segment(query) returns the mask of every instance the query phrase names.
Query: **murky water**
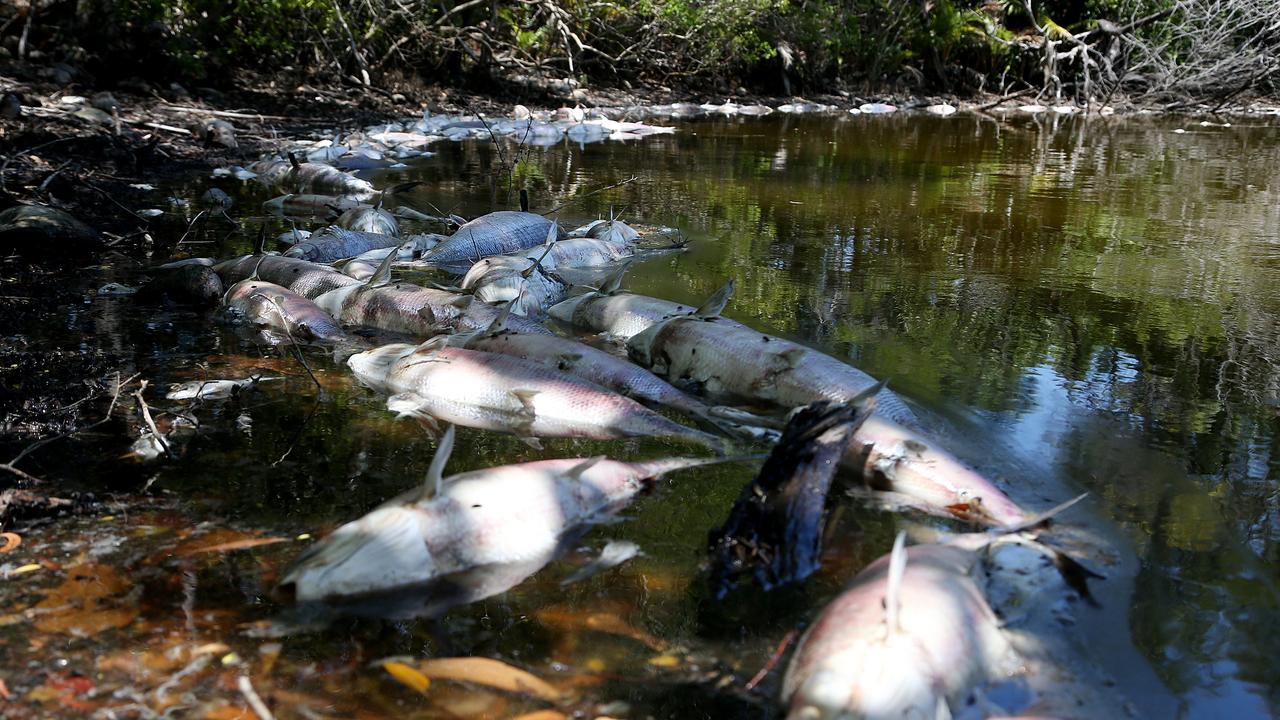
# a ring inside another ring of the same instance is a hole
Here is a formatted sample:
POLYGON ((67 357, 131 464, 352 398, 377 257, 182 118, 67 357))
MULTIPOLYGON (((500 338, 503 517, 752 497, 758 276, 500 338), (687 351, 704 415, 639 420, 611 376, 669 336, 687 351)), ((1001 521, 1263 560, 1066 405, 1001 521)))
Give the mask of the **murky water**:
MULTIPOLYGON (((954 451, 998 478, 1018 502, 1041 509, 1087 489, 1087 509, 1073 517, 1103 548, 1091 560, 1110 576, 1094 588, 1102 609, 1081 609, 1071 633, 1114 682, 1115 711, 1155 717, 1269 716, 1280 696, 1274 653, 1280 645, 1280 420, 1280 127, 1251 121, 1205 126, 1187 119, 1121 120, 894 116, 698 122, 636 144, 561 145, 528 151, 514 174, 532 190, 535 209, 635 175, 637 180, 563 209, 564 220, 586 220, 619 208, 627 219, 680 228, 693 240, 690 251, 635 264, 627 285, 638 292, 696 303, 732 276, 738 289, 726 315, 818 347, 891 381, 954 451)), ((622 717, 758 717, 778 681, 777 671, 752 694, 734 691, 761 668, 788 631, 809 619, 862 565, 889 549, 897 518, 846 504, 836 521, 824 570, 800 591, 732 596, 727 606, 710 600, 701 571, 708 531, 720 523, 753 468, 731 465, 679 474, 625 513, 626 522, 591 529, 572 552, 508 592, 429 621, 343 620, 314 633, 269 642, 243 634, 280 611, 267 593, 306 541, 422 480, 434 445, 414 424, 396 420, 339 365, 313 354, 320 390, 287 355, 249 345, 202 313, 142 306, 127 299, 91 298, 18 330, 40 344, 105 348, 157 385, 203 376, 243 377, 257 371, 289 376, 242 399, 193 409, 202 426, 176 459, 145 466, 121 460, 123 436, 79 439, 40 461, 42 474, 72 474, 86 490, 148 494, 142 509, 32 528, 7 563, 46 563, 0 586, 0 667, 18 716, 71 715, 127 704, 229 718, 243 705, 234 677, 247 672, 281 716, 504 717, 544 707, 536 701, 438 682, 421 697, 369 663, 390 656, 502 657, 571 691, 566 709, 622 717), (62 606, 95 609, 67 580, 67 570, 91 561, 136 601, 82 638, 58 623, 62 606), (561 587, 559 580, 613 537, 637 542, 645 555, 579 584, 561 587), (248 537, 283 540, 233 553, 216 546, 248 537)), ((411 170, 382 173, 374 182, 425 181, 411 200, 469 216, 510 204, 504 160, 486 143, 440 144, 411 170)), ((450 471, 570 454, 636 458, 691 451, 654 441, 611 443, 552 441, 539 453, 510 438, 463 430, 450 471)), ((249 246, 250 238, 216 222, 194 236, 193 252, 226 255, 249 246)), ((134 283, 137 269, 123 260, 74 280, 85 291, 111 279, 134 283)), ((232 216, 252 215, 267 192, 246 185, 232 216)), ((180 189, 198 197, 207 180, 180 189)))

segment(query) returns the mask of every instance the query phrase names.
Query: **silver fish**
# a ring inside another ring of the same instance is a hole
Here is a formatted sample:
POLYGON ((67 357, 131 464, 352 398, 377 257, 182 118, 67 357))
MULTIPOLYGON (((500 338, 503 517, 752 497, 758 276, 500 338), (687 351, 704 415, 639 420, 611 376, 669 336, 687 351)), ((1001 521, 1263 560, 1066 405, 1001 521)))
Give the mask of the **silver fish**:
POLYGON ((171 385, 165 397, 170 400, 187 400, 200 399, 204 400, 225 399, 244 391, 260 382, 278 380, 283 379, 279 377, 269 377, 255 376, 250 378, 239 380, 220 379, 188 381, 171 385))
MULTIPOLYGON (((625 265, 604 282, 599 290, 593 290, 568 299, 548 308, 548 316, 578 329, 602 334, 624 341, 667 318, 698 313, 719 313, 727 302, 732 290, 732 284, 727 285, 716 293, 700 308, 642 295, 633 294, 618 289, 626 269, 625 265)), ((723 322, 736 324, 726 318, 723 322)))
POLYGON ((307 298, 315 298, 330 290, 347 286, 358 285, 359 281, 345 275, 331 267, 295 258, 272 255, 247 255, 218 263, 214 269, 228 286, 245 279, 256 277, 285 287, 307 298))
POLYGON ((287 188, 299 193, 318 193, 348 196, 363 199, 373 197, 377 192, 370 183, 329 165, 306 162, 299 163, 291 159, 292 165, 282 184, 287 188))
POLYGON ((461 289, 471 291, 479 301, 490 303, 514 302, 512 312, 531 318, 540 318, 545 312, 545 308, 562 298, 567 288, 564 283, 542 271, 537 260, 513 256, 501 255, 478 260, 467 272, 460 284, 461 289))
POLYGON ((546 460, 484 469, 443 478, 443 472, 452 444, 452 427, 445 434, 429 470, 426 484, 387 502, 361 518, 340 527, 302 554, 281 581, 281 589, 301 602, 338 599, 421 586, 442 576, 491 565, 519 565, 531 559, 539 561, 553 555, 562 538, 573 529, 606 520, 666 473, 711 463, 717 460, 682 458, 627 463, 601 458, 546 460))
POLYGON ((516 252, 544 244, 549 231, 553 229, 553 222, 537 214, 515 211, 496 211, 465 223, 449 238, 424 256, 423 260, 442 267, 467 267, 480 259, 491 256, 516 252))
POLYGON ((336 222, 338 226, 349 230, 368 233, 400 237, 400 228, 395 215, 379 206, 364 206, 348 209, 339 216, 336 222))
POLYGON ((263 202, 263 207, 267 212, 288 217, 333 219, 344 213, 362 207, 369 207, 356 198, 339 196, 308 194, 286 194, 263 202))
POLYGON ((961 701, 976 685, 1014 670, 1015 654, 973 574, 980 564, 977 551, 958 545, 919 545, 906 549, 900 534, 890 555, 878 559, 855 577, 848 588, 828 605, 800 641, 784 676, 782 698, 790 720, 837 720, 847 718, 949 717, 947 706, 961 701))
POLYGON ((224 307, 236 317, 255 326, 285 333, 296 342, 345 343, 349 338, 334 319, 312 301, 279 285, 258 280, 243 280, 229 288, 223 299, 224 307))
POLYGON ((353 257, 374 249, 395 247, 403 242, 399 236, 351 230, 336 226, 329 226, 290 248, 282 255, 320 263, 326 263, 353 257))
MULTIPOLYGON (((473 296, 404 283, 379 284, 380 267, 365 283, 341 287, 317 298, 317 303, 334 317, 347 325, 359 325, 421 337, 429 337, 445 332, 466 332, 488 328, 499 315, 499 309, 476 300, 473 296)), ((550 334, 549 330, 539 324, 524 318, 512 318, 510 328, 522 332, 550 334)))
POLYGON ((395 395, 393 402, 403 415, 446 421, 471 427, 515 434, 535 446, 537 437, 580 437, 604 440, 646 436, 667 437, 700 443, 717 450, 723 446, 718 438, 676 423, 628 398, 555 369, 513 357, 447 346, 447 337, 439 337, 417 346, 392 344, 352 356, 347 362, 362 382, 395 395))

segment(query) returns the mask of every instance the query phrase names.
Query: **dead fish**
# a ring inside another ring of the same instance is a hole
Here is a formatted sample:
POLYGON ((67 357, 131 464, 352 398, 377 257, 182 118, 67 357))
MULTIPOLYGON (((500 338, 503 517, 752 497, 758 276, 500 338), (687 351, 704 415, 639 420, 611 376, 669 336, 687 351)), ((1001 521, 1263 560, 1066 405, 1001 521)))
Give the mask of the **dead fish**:
POLYGON ((318 343, 339 344, 348 342, 349 338, 334 319, 312 301, 279 285, 259 280, 243 280, 230 287, 223 299, 223 305, 234 319, 246 322, 254 326, 280 332, 301 343, 312 342, 318 343))
POLYGON ((201 197, 201 203, 204 207, 214 209, 225 209, 232 206, 234 202, 232 198, 224 191, 215 187, 207 190, 201 197))
POLYGON ((300 230, 296 228, 293 228, 280 234, 275 238, 276 244, 288 247, 295 245, 310 238, 313 232, 306 230, 300 230))
POLYGON ((138 292, 137 288, 132 287, 117 283, 112 282, 101 286, 97 291, 97 295, 102 296, 114 296, 118 297, 123 296, 132 295, 138 292))
POLYGON ((512 331, 506 327, 511 318, 508 305, 485 331, 455 334, 449 338, 450 345, 515 357, 562 371, 648 405, 673 409, 727 434, 748 439, 772 439, 772 435, 760 426, 764 420, 747 413, 725 408, 714 408, 676 388, 647 370, 614 355, 572 339, 550 334, 538 334, 512 331))
POLYGON ((289 248, 283 255, 319 263, 326 263, 353 257, 374 249, 395 247, 403 242, 398 236, 351 230, 336 226, 328 226, 307 239, 289 248))
POLYGON ((380 266, 391 253, 395 253, 397 262, 410 260, 423 251, 428 250, 444 238, 439 235, 426 234, 410 236, 409 240, 394 248, 382 248, 369 251, 350 259, 340 266, 340 272, 356 279, 364 281, 376 274, 380 266))
POLYGON ((561 581, 561 586, 565 586, 588 579, 602 572, 616 567, 641 554, 640 547, 633 542, 628 541, 612 540, 606 544, 597 557, 576 569, 561 581))
MULTIPOLYGON (((821 400, 846 402, 876 384, 876 380, 861 370, 823 353, 784 339, 767 335, 736 322, 723 323, 720 314, 732 290, 732 282, 716 298, 717 302, 706 305, 693 314, 670 317, 653 324, 627 340, 627 353, 633 361, 660 376, 679 379, 698 386, 706 396, 734 401, 763 402, 789 409, 821 400)), ((877 400, 878 413, 883 417, 914 426, 916 416, 897 395, 885 389, 877 400)))
POLYGON ((246 379, 237 380, 221 379, 189 381, 170 385, 169 390, 165 397, 170 400, 191 400, 196 399, 209 400, 226 399, 254 387, 260 382, 282 380, 281 377, 254 376, 246 379))
POLYGON ((286 194, 264 202, 263 207, 267 212, 288 217, 334 219, 341 214, 360 207, 370 207, 356 198, 327 195, 305 194, 286 194))
POLYGON ((699 443, 718 451, 723 447, 719 438, 679 424, 623 396, 564 372, 514 357, 447 346, 447 337, 438 337, 419 345, 391 344, 352 356, 347 362, 363 383, 394 395, 390 403, 403 415, 513 434, 538 447, 537 437, 579 437, 605 440, 632 437, 666 437, 699 443))
POLYGON ((441 576, 487 566, 519 564, 531 558, 542 560, 552 555, 566 532, 608 519, 666 473, 718 462, 714 459, 676 458, 633 463, 620 462, 599 457, 547 460, 478 470, 444 478, 442 473, 452 448, 452 427, 445 432, 422 487, 390 500, 361 518, 340 527, 302 554, 281 580, 281 591, 301 602, 337 599, 421 586, 441 576))
POLYGON ((424 261, 444 268, 464 268, 485 257, 516 252, 544 244, 547 235, 553 228, 552 221, 533 213, 514 211, 497 211, 480 217, 463 224, 451 237, 423 257, 424 261))
POLYGON ((470 291, 480 301, 492 304, 511 302, 513 313, 535 319, 543 316, 547 307, 562 298, 566 290, 564 283, 542 271, 536 259, 508 256, 496 256, 478 260, 467 272, 460 284, 462 290, 470 291))
POLYGON ((287 183, 289 175, 293 166, 289 161, 280 159, 264 159, 251 164, 246 168, 251 172, 256 173, 256 179, 268 188, 277 189, 284 187, 287 183))
POLYGON ((603 241, 616 245, 632 245, 641 237, 638 232, 626 224, 614 217, 609 220, 602 220, 594 222, 587 226, 586 237, 603 241))
POLYGON ((203 257, 191 257, 169 262, 155 266, 154 270, 161 271, 175 269, 193 265, 211 267, 216 263, 215 259, 203 257))
POLYGON ((607 279, 598 290, 592 290, 563 301, 547 309, 548 315, 570 326, 625 341, 660 321, 672 317, 698 313, 705 314, 727 303, 732 286, 728 285, 713 296, 700 308, 627 292, 620 290, 621 279, 627 268, 623 266, 607 279))
POLYGON ((331 267, 295 258, 272 255, 246 255, 219 263, 213 267, 227 286, 249 278, 258 278, 287 288, 303 297, 315 298, 328 291, 346 286, 358 285, 359 281, 345 275, 331 267))
POLYGON ((915 431, 876 414, 863 423, 843 458, 842 465, 856 473, 876 496, 937 516, 954 517, 995 527, 1011 527, 1025 522, 1031 515, 983 475, 934 442, 915 431))
POLYGON ((570 238, 551 243, 547 248, 535 248, 525 251, 521 256, 533 260, 538 260, 543 270, 553 270, 564 268, 602 267, 634 256, 635 252, 632 246, 625 244, 617 244, 593 238, 570 238))
MULTIPOLYGON (((372 276, 362 283, 352 280, 353 284, 338 288, 317 298, 317 303, 334 317, 344 324, 370 327, 422 337, 429 337, 445 332, 466 332, 486 329, 497 319, 499 312, 497 308, 475 300, 473 296, 409 284, 390 282, 391 266, 395 258, 390 253, 372 276)), ((525 318, 511 318, 509 328, 521 332, 550 334, 550 330, 525 318)))
POLYGON ((339 216, 335 224, 340 227, 351 231, 400 237, 400 229, 397 219, 392 213, 381 207, 380 203, 376 206, 362 206, 348 209, 339 216))
POLYGON ((339 195, 363 199, 370 198, 377 194, 376 189, 368 182, 329 165, 307 162, 298 162, 294 156, 290 155, 291 168, 285 177, 283 185, 294 192, 303 193, 315 193, 339 195))
POLYGON ((874 386, 865 397, 841 404, 822 402, 800 408, 791 416, 785 430, 754 480, 743 487, 725 523, 712 531, 709 538, 711 565, 709 578, 713 596, 720 600, 733 588, 739 576, 749 573, 765 591, 805 579, 821 566, 822 537, 826 527, 828 494, 841 460, 860 425, 871 415, 879 388, 874 386))
POLYGON ((855 577, 848 588, 827 606, 802 638, 783 678, 782 703, 788 707, 788 720, 834 720, 838 718, 948 717, 948 704, 960 702, 975 685, 1013 670, 1014 651, 972 574, 979 565, 979 555, 972 550, 944 545, 920 545, 904 549, 905 534, 900 534, 890 555, 877 560, 855 577))

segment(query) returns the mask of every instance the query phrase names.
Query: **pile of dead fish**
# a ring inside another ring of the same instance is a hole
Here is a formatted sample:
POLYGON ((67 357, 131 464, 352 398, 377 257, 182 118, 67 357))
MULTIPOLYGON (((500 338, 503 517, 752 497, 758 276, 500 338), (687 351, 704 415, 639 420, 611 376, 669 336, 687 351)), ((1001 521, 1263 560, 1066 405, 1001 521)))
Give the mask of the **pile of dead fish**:
MULTIPOLYGON (((609 217, 566 232, 557 222, 526 210, 493 212, 476 218, 435 217, 444 233, 407 234, 379 201, 397 189, 379 190, 335 167, 296 157, 259 164, 257 176, 290 194, 279 203, 330 209, 338 222, 312 234, 286 233, 287 250, 221 260, 187 259, 158 268, 153 291, 219 300, 223 315, 269 342, 327 346, 369 387, 387 396, 387 410, 436 431, 440 445, 423 484, 330 533, 306 552, 283 577, 280 590, 300 602, 337 606, 373 597, 397 597, 417 613, 502 592, 542 568, 585 529, 612 517, 665 474, 734 459, 772 445, 772 453, 710 541, 713 593, 723 598, 744 575, 767 589, 803 580, 819 567, 829 492, 839 477, 851 482, 849 490, 878 505, 965 521, 985 529, 907 548, 900 537, 892 552, 863 571, 818 617, 798 645, 782 684, 782 700, 792 718, 943 717, 979 687, 1008 673, 1010 645, 978 581, 990 547, 1010 543, 1037 548, 1077 581, 1088 573, 1045 541, 1048 515, 1029 512, 929 437, 911 407, 884 385, 842 360, 722 316, 733 295, 731 281, 698 308, 625 291, 620 287, 628 259, 678 248, 609 217), (513 435, 538 448, 540 439, 661 437, 710 449, 716 456, 625 462, 601 457, 542 460, 445 476, 455 426, 513 435), (452 273, 452 282, 415 284, 395 274, 425 272, 452 273), (569 273, 600 271, 592 288, 570 280, 569 273), (691 424, 675 421, 654 409, 676 412, 691 424), (402 341, 370 343, 374 332, 402 341)), ((175 386, 172 399, 215 398, 251 381, 229 380, 175 386)))

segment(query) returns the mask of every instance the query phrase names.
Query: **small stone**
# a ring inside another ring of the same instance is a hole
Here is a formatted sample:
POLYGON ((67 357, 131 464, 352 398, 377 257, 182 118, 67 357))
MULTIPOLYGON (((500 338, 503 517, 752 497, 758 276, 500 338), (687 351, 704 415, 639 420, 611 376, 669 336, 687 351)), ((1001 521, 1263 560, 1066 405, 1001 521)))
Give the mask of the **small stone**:
POLYGON ((391 97, 391 101, 398 103, 405 103, 407 100, 406 96, 400 93, 394 93, 391 97))
POLYGON ((215 187, 208 190, 202 195, 201 200, 206 207, 213 208, 229 208, 233 203, 233 199, 224 191, 215 187))
POLYGON ((169 85, 168 91, 171 97, 176 101, 183 101, 190 100, 191 96, 189 91, 187 91, 181 84, 174 82, 169 85))
POLYGON ((111 115, 97 108, 85 106, 75 111, 72 115, 77 118, 86 122, 97 124, 109 124, 113 121, 111 115))

